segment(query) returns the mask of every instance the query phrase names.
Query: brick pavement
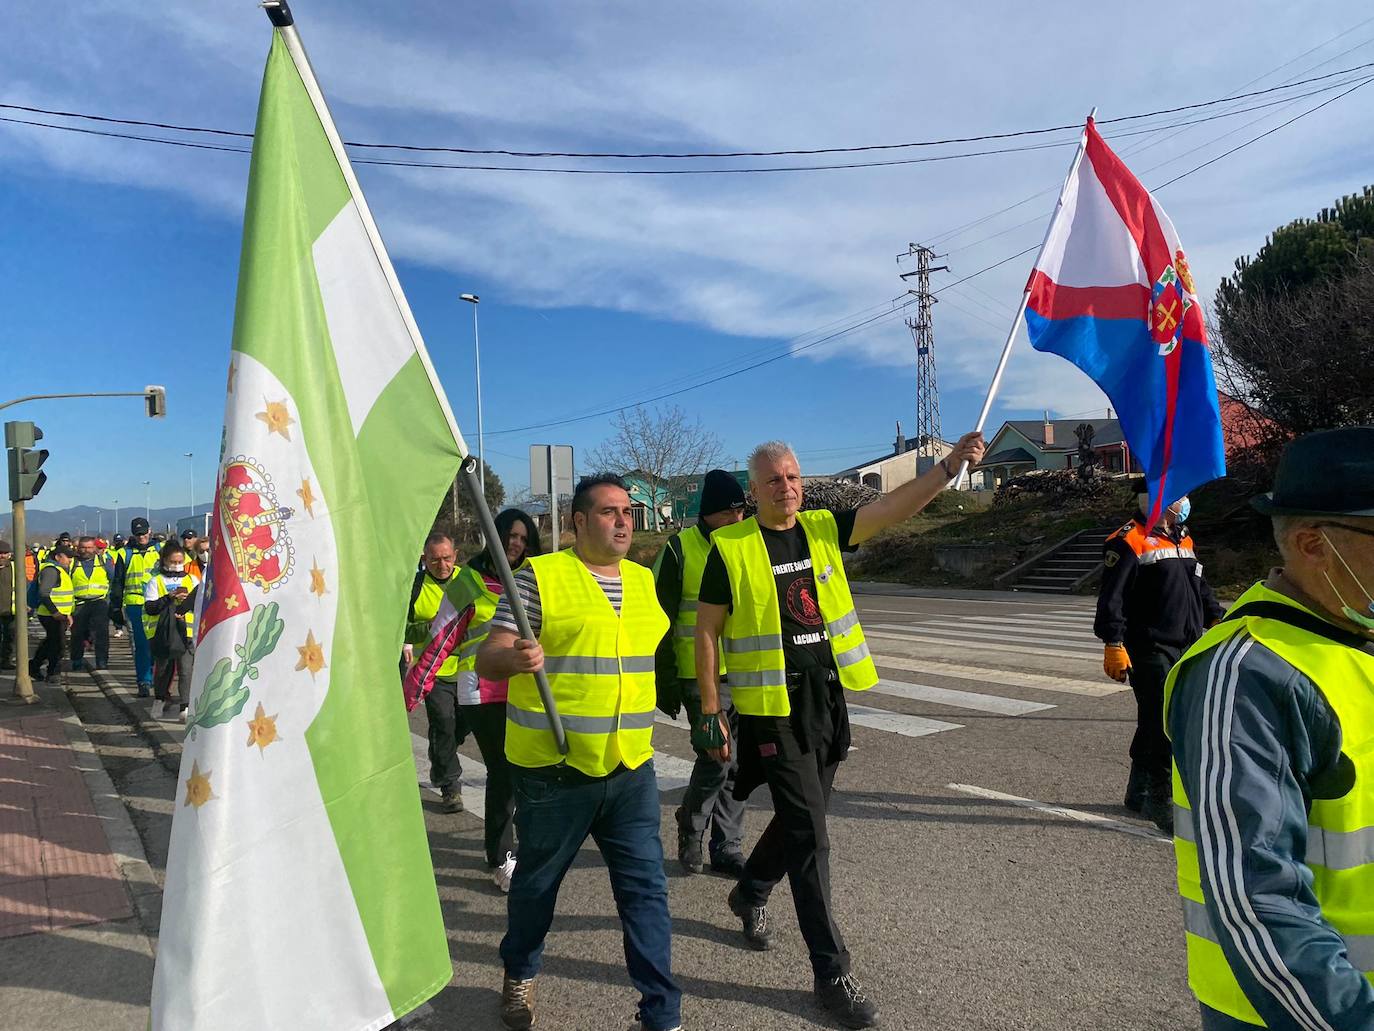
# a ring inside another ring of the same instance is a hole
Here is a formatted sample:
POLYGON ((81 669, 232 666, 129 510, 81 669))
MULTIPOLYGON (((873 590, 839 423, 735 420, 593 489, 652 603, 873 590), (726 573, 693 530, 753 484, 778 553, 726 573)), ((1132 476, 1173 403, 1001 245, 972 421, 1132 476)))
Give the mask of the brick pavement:
POLYGON ((75 756, 58 716, 38 713, 0 721, 0 938, 127 918, 133 915, 131 902, 88 788, 75 763, 75 756))

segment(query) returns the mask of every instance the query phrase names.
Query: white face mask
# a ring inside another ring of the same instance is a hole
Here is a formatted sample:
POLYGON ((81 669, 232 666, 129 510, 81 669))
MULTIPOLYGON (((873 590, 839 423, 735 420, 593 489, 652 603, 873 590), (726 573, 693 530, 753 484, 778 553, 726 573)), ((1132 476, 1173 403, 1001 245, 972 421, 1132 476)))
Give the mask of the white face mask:
POLYGON ((178 575, 184 572, 184 564, 169 564, 164 567, 164 572, 174 575, 178 575))
POLYGON ((1323 530, 1322 535, 1324 539, 1351 578, 1365 595, 1369 603, 1363 613, 1358 611, 1347 603, 1327 574, 1323 571, 1326 581, 1342 604, 1342 614, 1352 622, 1370 631, 1374 631, 1374 596, 1359 579, 1338 550, 1323 530))

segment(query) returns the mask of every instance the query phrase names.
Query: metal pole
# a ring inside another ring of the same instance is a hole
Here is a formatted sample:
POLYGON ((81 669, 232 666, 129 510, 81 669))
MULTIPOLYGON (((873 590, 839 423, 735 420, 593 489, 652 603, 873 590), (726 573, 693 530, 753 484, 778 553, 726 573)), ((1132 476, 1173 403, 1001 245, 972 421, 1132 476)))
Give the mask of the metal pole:
POLYGON ((33 400, 46 399, 61 399, 107 397, 143 397, 147 396, 146 390, 136 392, 100 392, 49 394, 29 395, 0 403, 0 409, 2 409, 33 400))
MULTIPOLYGON (((14 564, 13 582, 14 586, 15 652, 16 663, 14 697, 26 703, 37 701, 29 673, 29 656, 27 590, 27 580, 24 561, 27 549, 25 507, 23 501, 14 501, 12 515, 14 540, 12 560, 14 564)), ((39 573, 35 567, 35 578, 39 573)))
POLYGON ((112 535, 120 532, 118 529, 119 524, 118 520, 119 512, 119 499, 115 498, 114 501, 114 515, 112 527, 112 535))
MULTIPOLYGON (((462 473, 467 488, 472 497, 486 540, 522 635, 530 640, 533 636, 513 582, 513 578, 479 481, 473 469, 476 462, 469 453, 402 289, 326 103, 295 26, 293 17, 286 0, 264 0, 264 10, 285 44, 328 139, 381 269, 448 425, 462 462, 462 473)), ((546 677, 541 671, 535 678, 555 740, 562 755, 567 753, 567 742, 546 677)))
POLYGON ((192 451, 184 454, 188 458, 189 478, 189 514, 193 517, 195 513, 194 496, 194 476, 193 455, 192 451))
MULTIPOLYGON (((982 431, 994 402, 1029 300, 1029 279, 1007 336, 991 383, 974 429, 977 433, 982 431)), ((1062 209, 1064 193, 1077 171, 1085 152, 1087 135, 1085 128, 1058 197, 1055 208, 1036 256, 1032 264, 1033 269, 1038 263, 1062 209)), ((966 459, 961 465, 953 481, 955 488, 959 488, 968 469, 969 464, 966 459)), ((1088 122, 1095 117, 1096 107, 1088 115, 1088 122)))
MULTIPOLYGON (((505 597, 509 599, 521 638, 528 640, 536 640, 520 597, 505 552, 504 544, 497 532, 490 511, 485 502, 480 481, 475 472, 477 459, 469 455, 464 459, 460 474, 477 510, 487 549, 502 583, 505 597)), ((545 672, 535 672, 534 677, 549 724, 560 754, 568 754, 568 743, 545 672)))
POLYGON ((476 394, 478 430, 479 481, 484 492, 485 488, 484 475, 485 468, 484 449, 483 414, 481 379, 480 352, 480 340, 478 326, 478 306, 475 300, 473 304, 474 338, 476 381, 476 394))
POLYGON ((150 521, 150 481, 146 480, 142 481, 145 486, 145 520, 150 521))
POLYGON ((560 550, 561 535, 560 530, 560 517, 556 474, 554 456, 555 446, 550 444, 547 448, 547 459, 550 490, 551 533, 552 537, 551 550, 556 551, 560 550))

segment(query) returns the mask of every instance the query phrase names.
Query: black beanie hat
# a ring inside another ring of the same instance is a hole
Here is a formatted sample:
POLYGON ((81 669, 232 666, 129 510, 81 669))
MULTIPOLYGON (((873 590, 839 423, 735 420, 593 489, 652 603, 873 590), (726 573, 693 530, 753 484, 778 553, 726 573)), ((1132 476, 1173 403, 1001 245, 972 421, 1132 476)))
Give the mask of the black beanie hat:
POLYGON ((736 510, 743 509, 745 504, 745 493, 734 475, 725 470, 715 469, 706 473, 703 482, 699 513, 702 517, 728 510, 736 510))

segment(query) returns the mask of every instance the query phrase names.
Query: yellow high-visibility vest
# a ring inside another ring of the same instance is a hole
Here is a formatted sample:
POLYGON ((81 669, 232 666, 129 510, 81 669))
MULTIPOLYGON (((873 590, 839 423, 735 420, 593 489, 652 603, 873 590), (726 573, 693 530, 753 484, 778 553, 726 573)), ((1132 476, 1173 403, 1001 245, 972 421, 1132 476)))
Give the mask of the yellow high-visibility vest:
MULTIPOLYGON (((681 546, 681 595, 677 613, 671 613, 673 642, 678 678, 692 680, 696 677, 695 654, 695 633, 700 588, 707 560, 712 547, 710 539, 698 528, 689 528, 679 532, 676 537, 681 546)), ((718 674, 722 676, 727 672, 723 649, 718 647, 718 674)), ((656 578, 668 548, 666 544, 653 567, 656 578)))
MULTIPOLYGON (((657 602, 651 571, 633 562, 621 560, 620 571, 623 594, 619 614, 573 549, 530 558, 541 602, 540 644, 544 652, 544 669, 569 741, 566 764, 592 777, 606 776, 621 765, 634 770, 652 757, 652 734, 656 704, 654 654, 670 623, 657 602)), ((566 760, 558 752, 533 676, 524 673, 509 680, 505 751, 512 764, 530 768, 558 765, 566 760)))
MULTIPOLYGON (((146 637, 150 642, 154 636, 160 614, 148 614, 146 608, 142 618, 146 637)), ((167 582, 163 574, 159 572, 150 578, 150 583, 154 586, 156 597, 161 598, 169 594, 167 582)), ((188 610, 183 616, 189 636, 194 640, 194 610, 188 610)), ((199 577, 189 573, 180 583, 190 592, 200 581, 199 577)))
MULTIPOLYGON (((756 517, 713 531, 712 543, 723 559, 729 576, 733 606, 725 622, 722 645, 730 665, 729 680, 734 707, 743 715, 790 715, 779 601, 772 566, 756 517)), ((875 685, 879 678, 863 634, 845 574, 835 517, 829 510, 800 511, 796 516, 809 542, 817 599, 841 685, 849 690, 865 690, 875 685)))
POLYGON ((78 559, 74 562, 71 572, 75 600, 79 602, 102 599, 108 596, 110 585, 109 575, 110 569, 101 558, 97 557, 92 560, 92 566, 89 575, 83 568, 83 560, 78 559))
MULTIPOLYGON (((1308 816, 1307 850, 1303 860, 1313 876, 1312 887, 1324 917, 1345 940, 1351 963, 1374 982, 1374 655, 1277 619, 1242 615, 1211 628, 1186 653, 1170 673, 1165 684, 1165 723, 1180 669, 1187 660, 1217 646, 1243 630, 1318 686, 1340 722, 1343 755, 1354 763, 1354 785, 1341 798, 1312 800, 1308 816)), ((1248 1024, 1266 1026, 1245 996, 1218 942, 1205 906, 1192 808, 1175 763, 1173 773, 1177 878, 1183 905, 1189 985, 1204 1005, 1248 1024)), ((1252 586, 1232 607, 1235 613, 1251 602, 1275 602, 1311 616, 1316 615, 1293 600, 1261 584, 1252 586)))
POLYGON ((46 616, 71 615, 74 607, 74 595, 73 582, 69 572, 56 562, 45 562, 39 569, 39 576, 44 568, 56 569, 60 577, 58 583, 49 594, 50 601, 41 603, 36 610, 37 614, 46 616))
POLYGON ((122 600, 124 606, 142 606, 148 581, 159 564, 159 556, 157 547, 151 543, 140 549, 137 545, 128 545, 125 554, 125 575, 122 600))

